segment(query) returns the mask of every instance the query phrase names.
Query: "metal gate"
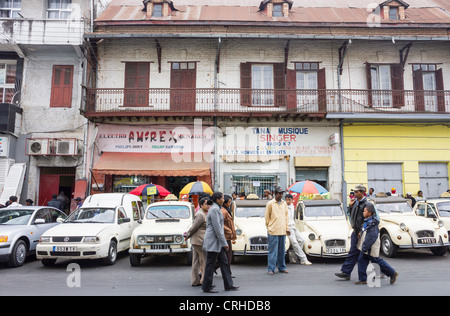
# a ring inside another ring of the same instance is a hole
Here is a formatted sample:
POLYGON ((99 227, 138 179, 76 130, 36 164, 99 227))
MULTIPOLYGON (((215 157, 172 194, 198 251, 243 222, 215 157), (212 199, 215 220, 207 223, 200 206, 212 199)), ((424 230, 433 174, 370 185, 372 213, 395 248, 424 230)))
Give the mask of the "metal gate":
POLYGON ((437 198, 444 192, 449 189, 448 167, 448 163, 419 163, 420 190, 422 190, 425 197, 428 198, 437 198))
POLYGON ((247 195, 252 193, 257 195, 262 199, 264 190, 269 190, 273 193, 274 189, 277 185, 278 181, 278 177, 270 175, 266 176, 261 175, 257 176, 243 175, 232 175, 232 186, 237 194, 243 192, 247 195))
POLYGON ((391 188, 395 188, 398 195, 403 195, 402 165, 401 163, 368 163, 367 166, 368 186, 367 190, 373 187, 376 193, 381 192, 390 192, 391 188))

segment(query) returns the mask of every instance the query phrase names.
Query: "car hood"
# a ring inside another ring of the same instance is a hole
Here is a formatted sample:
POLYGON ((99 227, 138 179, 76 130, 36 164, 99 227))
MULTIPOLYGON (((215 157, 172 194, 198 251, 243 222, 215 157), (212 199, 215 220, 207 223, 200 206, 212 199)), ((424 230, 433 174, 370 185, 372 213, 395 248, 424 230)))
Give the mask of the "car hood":
POLYGON ((193 224, 191 219, 184 219, 180 220, 176 219, 171 220, 169 219, 165 219, 163 220, 146 220, 134 230, 134 235, 148 234, 157 235, 182 234, 188 231, 189 227, 193 224))
POLYGON ((30 227, 26 225, 0 225, 0 235, 5 235, 12 234, 26 230, 30 230, 30 227))
POLYGON ((42 236, 95 236, 105 229, 113 225, 114 224, 108 223, 63 223, 46 231, 42 236))
POLYGON ((381 221, 381 226, 389 223, 398 225, 403 222, 411 231, 426 230, 424 229, 433 230, 437 227, 437 222, 434 223, 428 219, 419 216, 411 215, 403 215, 399 214, 389 215, 383 214, 385 215, 380 215, 381 221))
POLYGON ((305 223, 306 226, 310 228, 310 229, 324 240, 332 238, 333 239, 347 239, 350 233, 351 228, 346 220, 342 219, 335 220, 307 220, 305 223))
POLYGON ((263 217, 255 217, 241 218, 235 217, 234 224, 235 222, 236 229, 238 228, 242 230, 243 234, 245 234, 248 236, 267 236, 267 229, 265 225, 265 218, 263 217))

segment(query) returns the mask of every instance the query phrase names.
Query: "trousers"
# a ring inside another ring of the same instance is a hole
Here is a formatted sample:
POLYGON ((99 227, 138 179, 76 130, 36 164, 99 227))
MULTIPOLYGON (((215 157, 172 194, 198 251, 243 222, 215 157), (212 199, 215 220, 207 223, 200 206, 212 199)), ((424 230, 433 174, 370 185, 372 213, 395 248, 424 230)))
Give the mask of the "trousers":
POLYGON ((220 268, 225 290, 230 289, 234 285, 231 277, 231 273, 228 265, 228 261, 226 251, 223 247, 220 252, 206 252, 206 262, 205 271, 203 279, 202 288, 203 291, 208 291, 212 289, 213 278, 215 267, 216 262, 218 262, 220 268))
POLYGON ((286 235, 272 235, 268 234, 268 271, 275 272, 275 267, 278 267, 279 271, 282 271, 286 270, 285 259, 285 241, 286 235))

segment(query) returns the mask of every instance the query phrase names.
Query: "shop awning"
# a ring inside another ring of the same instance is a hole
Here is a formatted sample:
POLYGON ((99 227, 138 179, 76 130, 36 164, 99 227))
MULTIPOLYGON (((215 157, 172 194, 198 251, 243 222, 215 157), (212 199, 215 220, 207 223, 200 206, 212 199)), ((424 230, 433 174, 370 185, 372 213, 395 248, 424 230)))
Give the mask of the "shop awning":
POLYGON ((191 154, 179 163, 179 156, 174 159, 171 153, 128 153, 104 152, 93 168, 95 172, 106 175, 134 175, 157 176, 176 176, 180 177, 193 176, 209 176, 211 172, 210 163, 204 160, 202 154, 191 154), (200 161, 198 156, 202 157, 200 161))

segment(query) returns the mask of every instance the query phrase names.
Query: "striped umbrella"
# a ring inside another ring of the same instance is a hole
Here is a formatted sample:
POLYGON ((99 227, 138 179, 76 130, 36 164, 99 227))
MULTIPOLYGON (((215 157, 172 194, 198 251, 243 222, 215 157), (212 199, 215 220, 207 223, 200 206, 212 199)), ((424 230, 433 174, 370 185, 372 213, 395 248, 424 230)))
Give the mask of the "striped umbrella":
POLYGON ((188 184, 180 191, 180 195, 185 195, 183 194, 192 195, 198 195, 202 193, 207 193, 212 195, 214 193, 213 192, 208 184, 202 181, 195 181, 197 182, 192 182, 188 184))
POLYGON ((170 194, 170 192, 162 186, 154 184, 146 184, 138 186, 129 193, 135 195, 139 196, 158 195, 162 197, 165 197, 170 194))
POLYGON ((294 192, 302 194, 324 194, 328 193, 328 190, 327 190, 322 186, 315 182, 313 181, 307 180, 305 181, 300 181, 295 183, 288 188, 287 191, 292 192, 294 192))

